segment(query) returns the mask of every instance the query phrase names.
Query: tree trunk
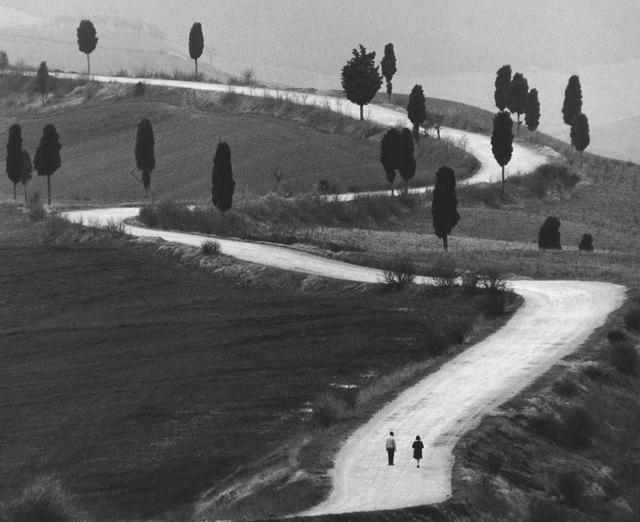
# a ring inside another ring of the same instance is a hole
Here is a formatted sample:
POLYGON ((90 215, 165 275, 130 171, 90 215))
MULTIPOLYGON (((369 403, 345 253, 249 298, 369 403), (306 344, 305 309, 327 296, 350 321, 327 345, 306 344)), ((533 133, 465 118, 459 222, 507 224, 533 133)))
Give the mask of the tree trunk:
POLYGON ((197 78, 198 74, 198 61, 197 59, 193 60, 195 61, 195 75, 197 78))
POLYGON ((363 105, 360 105, 360 120, 363 121, 364 121, 363 110, 363 105))
POLYGON ((503 164, 502 169, 502 179, 501 194, 501 198, 504 199, 505 187, 505 167, 503 164))
POLYGON ((89 53, 86 54, 87 58, 87 67, 88 75, 91 75, 90 64, 90 58, 89 53))
POLYGON ((442 239, 443 243, 443 249, 446 251, 448 251, 448 236, 449 235, 445 234, 442 239))
POLYGON ((13 184, 13 190, 14 204, 16 201, 16 185, 18 184, 14 183, 13 184))
POLYGON ((405 199, 408 195, 409 183, 409 180, 405 180, 405 184, 404 193, 405 199))
POLYGON ((51 205, 51 190, 50 179, 50 175, 47 175, 47 181, 48 199, 48 205, 51 205))
POLYGON ((516 132, 516 136, 519 136, 519 129, 521 124, 520 121, 520 113, 517 113, 517 123, 516 132))
POLYGON ((583 154, 582 156, 583 151, 579 151, 580 157, 580 168, 582 168, 583 164, 583 154))
POLYGON ((437 133, 437 138, 440 139, 440 126, 438 126, 436 127, 437 133))
POLYGON ((24 193, 25 201, 25 205, 28 204, 27 189, 27 185, 25 182, 23 186, 24 188, 24 193))
POLYGON ((394 193, 394 185, 392 181, 391 186, 391 195, 393 198, 395 194, 394 193))

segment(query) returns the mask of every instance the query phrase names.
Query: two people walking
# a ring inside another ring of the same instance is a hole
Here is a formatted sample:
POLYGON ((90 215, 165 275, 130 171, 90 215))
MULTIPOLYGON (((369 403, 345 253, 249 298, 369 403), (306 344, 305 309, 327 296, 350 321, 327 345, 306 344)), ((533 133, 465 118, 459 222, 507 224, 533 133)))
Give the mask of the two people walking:
MULTIPOLYGON (((390 466, 394 465, 394 459, 396 448, 396 444, 393 431, 391 431, 386 441, 385 445, 388 457, 388 465, 390 466)), ((422 458, 422 452, 424 445, 420 439, 420 435, 417 435, 415 440, 412 445, 413 451, 413 457, 417 462, 417 467, 420 468, 420 461, 422 458)))

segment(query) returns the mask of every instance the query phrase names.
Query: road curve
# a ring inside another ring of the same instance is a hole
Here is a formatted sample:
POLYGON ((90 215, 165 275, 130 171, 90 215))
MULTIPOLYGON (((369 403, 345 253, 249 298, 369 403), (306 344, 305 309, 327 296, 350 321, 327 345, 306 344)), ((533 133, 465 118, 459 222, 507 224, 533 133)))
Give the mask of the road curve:
MULTIPOLYGON (((610 313, 623 303, 625 287, 606 283, 577 281, 509 281, 509 286, 524 298, 524 304, 504 327, 447 363, 438 371, 398 396, 351 436, 340 450, 332 473, 333 489, 328 500, 302 514, 311 515, 400 508, 444 501, 451 493, 451 475, 454 446, 465 432, 477 425, 483 415, 520 391, 562 358, 580 346, 594 330, 603 324, 610 313), (394 430, 399 449, 394 467, 387 467, 384 441, 389 430, 394 430), (423 467, 418 469, 412 462, 410 444, 417 433, 425 444, 423 467)), ((244 260, 289 270, 354 281, 377 282, 381 277, 381 271, 323 258, 276 245, 221 238, 217 238, 224 253, 244 260)), ((356 108, 345 100, 318 95, 258 88, 222 86, 213 84, 129 78, 93 77, 98 81, 144 82, 149 84, 215 91, 233 91, 256 96, 285 96, 299 103, 320 105, 357 117, 356 108)), ((499 172, 493 161, 488 137, 447 128, 443 134, 457 141, 463 140, 467 149, 481 161, 481 167, 470 183, 497 179, 499 172)), ((98 224, 118 221, 137 215, 138 208, 114 208, 66 212, 69 219, 98 224)), ((197 246, 208 238, 202 235, 146 229, 127 225, 127 233, 143 237, 161 237, 168 241, 197 246)), ((512 173, 526 172, 548 160, 550 156, 516 144, 510 167, 512 173)), ((407 124, 406 115, 387 107, 368 106, 367 118, 386 125, 407 124)), ((418 283, 429 283, 429 278, 419 278, 418 283)))

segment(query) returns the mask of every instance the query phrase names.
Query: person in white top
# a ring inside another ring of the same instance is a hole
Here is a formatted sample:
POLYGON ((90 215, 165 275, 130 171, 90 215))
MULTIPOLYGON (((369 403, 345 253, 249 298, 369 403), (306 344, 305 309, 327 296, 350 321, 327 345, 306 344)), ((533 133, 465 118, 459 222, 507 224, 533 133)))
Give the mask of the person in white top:
POLYGON ((391 431, 389 436, 386 441, 386 449, 388 457, 388 465, 390 466, 394 465, 394 456, 396 448, 396 445, 393 431, 391 431))

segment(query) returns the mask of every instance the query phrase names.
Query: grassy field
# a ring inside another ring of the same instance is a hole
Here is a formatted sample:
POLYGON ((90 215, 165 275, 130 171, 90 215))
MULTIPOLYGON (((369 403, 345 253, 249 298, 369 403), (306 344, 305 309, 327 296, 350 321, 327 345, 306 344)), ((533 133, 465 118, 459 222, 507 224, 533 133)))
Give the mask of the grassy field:
MULTIPOLYGON (((43 108, 24 82, 7 85, 10 78, 0 79, 4 103, 0 104, 0 113, 8 123, 0 132, 0 141, 6 142, 8 126, 14 122, 23 125, 24 148, 33 155, 44 125, 52 122, 59 132, 62 145, 62 167, 52 178, 54 200, 75 200, 85 202, 118 202, 139 200, 144 195, 140 185, 129 173, 136 173, 134 151, 137 122, 145 116, 153 123, 156 145, 156 168, 152 175, 152 193, 153 197, 201 201, 210 201, 212 159, 218 140, 227 140, 231 148, 237 198, 266 194, 274 188, 273 172, 278 169, 283 175, 279 193, 296 194, 315 191, 320 180, 326 180, 333 191, 362 190, 387 187, 379 157, 379 141, 383 128, 336 115, 325 109, 299 106, 286 102, 264 99, 251 101, 245 97, 226 94, 221 95, 147 87, 144 96, 135 97, 130 87, 115 84, 104 86, 85 84, 51 98, 43 108), (10 96, 17 91, 20 96, 16 99, 10 96)), ((469 176, 478 164, 470 155, 443 141, 424 139, 416 152, 418 167, 413 184, 429 184, 437 168, 443 163, 450 164, 461 177, 469 176)), ((13 188, 5 175, 0 180, 0 193, 9 198, 13 188)), ((46 184, 35 175, 29 188, 46 192, 46 184)))
POLYGON ((1 210, 0 280, 3 288, 0 300, 2 378, 0 384, 1 461, 0 498, 10 498, 35 477, 54 473, 88 510, 99 518, 160 516, 166 512, 180 512, 179 519, 186 518, 198 494, 235 471, 268 454, 308 426, 315 399, 336 384, 352 384, 364 389, 395 369, 430 359, 429 342, 432 326, 452 317, 472 321, 483 311, 483 300, 420 292, 383 293, 379 288, 345 284, 314 284, 318 291, 302 291, 315 286, 304 277, 273 271, 226 278, 198 269, 197 257, 186 264, 174 256, 157 255, 157 245, 135 247, 128 241, 98 241, 81 234, 81 242, 41 242, 42 225, 29 224, 27 215, 5 204, 1 210), (272 279, 272 286, 248 282, 260 278, 272 279))

